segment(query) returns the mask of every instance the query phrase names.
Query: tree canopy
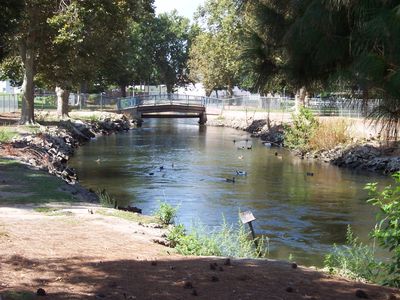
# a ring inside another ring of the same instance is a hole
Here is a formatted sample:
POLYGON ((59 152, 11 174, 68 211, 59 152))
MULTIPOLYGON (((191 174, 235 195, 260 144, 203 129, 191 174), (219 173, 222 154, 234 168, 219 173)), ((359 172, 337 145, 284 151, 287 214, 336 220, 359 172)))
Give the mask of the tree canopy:
POLYGON ((399 68, 399 43, 392 42, 399 39, 400 29, 400 7, 397 1, 347 1, 325 0, 287 1, 242 1, 244 18, 246 26, 244 57, 250 63, 246 63, 248 74, 252 76, 254 86, 267 90, 277 77, 280 83, 298 88, 304 86, 309 90, 314 90, 328 87, 380 92, 390 97, 398 97, 399 86, 396 82, 399 68))
POLYGON ((189 64, 192 78, 202 82, 208 94, 215 89, 222 88, 226 88, 231 96, 233 87, 238 81, 241 64, 239 60, 240 52, 240 40, 241 24, 237 12, 237 8, 233 0, 207 0, 204 6, 200 7, 197 13, 197 19, 198 25, 202 30, 195 39, 191 48, 189 64))

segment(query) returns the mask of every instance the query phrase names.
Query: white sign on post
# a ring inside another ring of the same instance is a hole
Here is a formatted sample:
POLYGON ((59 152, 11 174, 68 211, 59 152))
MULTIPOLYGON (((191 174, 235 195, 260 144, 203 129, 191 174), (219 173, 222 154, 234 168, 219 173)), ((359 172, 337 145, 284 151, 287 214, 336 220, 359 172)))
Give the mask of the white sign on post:
POLYGON ((246 224, 251 222, 255 220, 256 220, 256 219, 252 213, 251 211, 247 211, 245 212, 241 212, 240 211, 239 216, 243 224, 246 224))

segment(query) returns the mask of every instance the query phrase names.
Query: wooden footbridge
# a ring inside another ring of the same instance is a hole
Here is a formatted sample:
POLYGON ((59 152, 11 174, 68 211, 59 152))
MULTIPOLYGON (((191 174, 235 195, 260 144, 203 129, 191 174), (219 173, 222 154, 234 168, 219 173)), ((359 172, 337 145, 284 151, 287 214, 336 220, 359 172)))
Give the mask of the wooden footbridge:
POLYGON ((204 124, 207 122, 206 107, 215 99, 202 96, 195 96, 179 94, 158 94, 156 95, 151 95, 137 96, 118 99, 117 105, 118 111, 135 119, 140 121, 145 118, 199 118, 199 124, 204 124))

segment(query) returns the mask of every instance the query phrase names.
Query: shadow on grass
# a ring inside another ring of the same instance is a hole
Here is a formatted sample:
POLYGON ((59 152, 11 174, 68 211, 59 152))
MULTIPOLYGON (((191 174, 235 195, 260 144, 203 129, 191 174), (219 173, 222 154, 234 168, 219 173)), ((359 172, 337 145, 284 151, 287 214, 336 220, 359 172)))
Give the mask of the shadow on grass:
POLYGON ((30 293, 32 297, 38 288, 43 288, 48 294, 48 299, 182 299, 190 299, 195 296, 199 299, 357 299, 354 292, 358 289, 363 289, 371 299, 386 299, 392 293, 399 295, 399 291, 375 286, 349 282, 344 280, 331 280, 323 274, 301 268, 293 269, 289 263, 269 261, 239 260, 232 260, 231 265, 224 265, 225 259, 221 258, 187 258, 180 260, 141 261, 137 260, 115 260, 103 261, 89 257, 79 257, 29 260, 21 256, 13 256, 8 258, 1 257, 0 262, 3 267, 0 271, 3 283, 0 287, 0 293, 4 300, 11 299, 31 299, 29 298, 11 298, 11 293, 25 295, 30 293), (214 264, 216 268, 210 268, 210 264, 214 264), (3 274, 11 269, 11 273, 3 274), (4 284, 10 287, 4 288, 4 284))
POLYGON ((0 159, 0 205, 21 204, 30 203, 34 204, 56 202, 75 202, 79 200, 71 193, 71 190, 64 181, 43 171, 33 170, 22 164, 13 160, 0 159))

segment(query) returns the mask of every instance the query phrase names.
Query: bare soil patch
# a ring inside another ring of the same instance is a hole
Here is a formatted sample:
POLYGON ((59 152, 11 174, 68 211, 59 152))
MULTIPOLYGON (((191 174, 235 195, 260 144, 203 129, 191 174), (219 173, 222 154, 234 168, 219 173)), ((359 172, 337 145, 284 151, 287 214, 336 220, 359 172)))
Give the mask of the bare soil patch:
POLYGON ((145 227, 138 224, 117 218, 96 214, 96 206, 74 206, 65 208, 73 214, 62 216, 48 216, 34 211, 28 207, 0 207, 1 231, 8 233, 0 236, 0 294, 4 300, 13 291, 26 291, 25 295, 34 294, 38 288, 43 288, 48 295, 48 299, 191 299, 192 297, 200 299, 357 299, 355 291, 362 289, 370 299, 400 299, 399 291, 372 285, 353 282, 332 277, 314 270, 302 267, 293 268, 290 263, 264 260, 230 260, 230 264, 223 258, 183 257, 174 253, 172 249, 153 243, 153 239, 161 238, 164 230, 145 227))
POLYGON ((0 116, 0 126, 17 125, 20 117, 20 113, 18 112, 14 112, 16 113, 1 113, 0 116))

